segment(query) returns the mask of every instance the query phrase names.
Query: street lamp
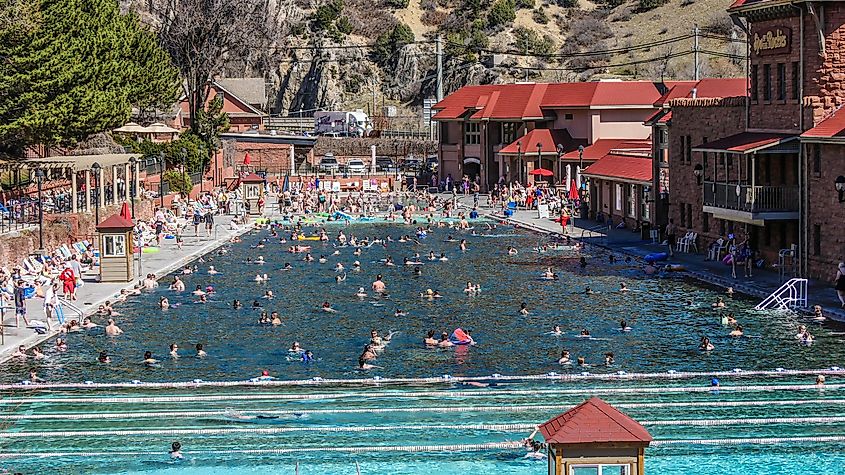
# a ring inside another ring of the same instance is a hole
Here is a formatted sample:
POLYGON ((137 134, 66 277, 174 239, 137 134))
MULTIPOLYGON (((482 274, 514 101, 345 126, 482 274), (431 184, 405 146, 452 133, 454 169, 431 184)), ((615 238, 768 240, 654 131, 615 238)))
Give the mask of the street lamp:
POLYGON ((517 141, 517 164, 518 168, 517 173, 517 180, 518 182, 522 182, 522 168, 521 159, 522 161, 521 154, 521 141, 517 141))
MULTIPOLYGON (((564 148, 562 144, 556 144, 556 153, 555 172, 557 177, 557 181, 560 182, 562 179, 563 172, 562 169, 561 158, 564 153, 564 148)), ((569 184, 564 184, 567 186, 569 184)))
POLYGON ((137 190, 135 185, 136 181, 137 167, 137 160, 134 156, 129 159, 131 170, 131 182, 129 183, 130 191, 132 218, 135 219, 135 202, 137 190))
POLYGON ((693 172, 694 176, 696 177, 697 185, 701 187, 702 183, 703 168, 701 164, 698 164, 694 167, 693 172))
POLYGON ((100 190, 100 185, 99 181, 100 177, 101 166, 98 162, 94 162, 91 167, 94 172, 95 184, 95 220, 96 224, 99 224, 99 212, 100 190))
POLYGON ((42 184, 44 176, 44 172, 41 168, 37 168, 35 172, 37 180, 38 205, 39 233, 39 249, 40 253, 43 253, 44 246, 43 239, 43 211, 42 188, 42 184))
POLYGON ((835 180, 835 188, 838 193, 838 199, 840 203, 845 202, 845 176, 839 175, 835 180))
POLYGON ((580 144, 578 148, 579 156, 579 164, 577 172, 578 182, 579 180, 579 185, 583 190, 585 187, 585 180, 582 179, 581 174, 583 167, 583 158, 584 146, 580 144))

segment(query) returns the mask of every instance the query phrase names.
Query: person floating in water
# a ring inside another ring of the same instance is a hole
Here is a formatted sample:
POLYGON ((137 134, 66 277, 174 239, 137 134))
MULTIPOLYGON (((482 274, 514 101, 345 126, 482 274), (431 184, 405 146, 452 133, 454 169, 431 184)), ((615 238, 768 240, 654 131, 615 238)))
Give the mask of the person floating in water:
POLYGON ((528 315, 529 314, 529 310, 527 308, 527 304, 524 302, 522 302, 520 306, 520 311, 519 309, 520 314, 524 315, 528 315))

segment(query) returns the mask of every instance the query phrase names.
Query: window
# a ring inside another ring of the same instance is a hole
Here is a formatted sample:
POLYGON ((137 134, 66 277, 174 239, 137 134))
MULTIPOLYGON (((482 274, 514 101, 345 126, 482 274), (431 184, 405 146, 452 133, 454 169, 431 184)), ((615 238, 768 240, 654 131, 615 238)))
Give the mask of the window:
POLYGON ((622 184, 615 184, 615 209, 618 211, 622 211, 623 207, 623 196, 624 190, 622 184))
POLYGON ((509 144, 516 140, 517 136, 517 131, 519 127, 519 123, 507 122, 503 122, 501 125, 501 143, 505 144, 509 144))
POLYGON ((821 256, 821 225, 815 224, 813 227, 813 256, 821 256))
POLYGON ((466 122, 465 125, 465 144, 470 145, 479 145, 481 136, 480 129, 480 123, 476 122, 466 122))
POLYGON ((771 101, 771 65, 766 63, 763 67, 763 97, 764 101, 771 101))
POLYGON ((777 63, 777 76, 778 100, 786 100, 786 65, 783 63, 777 63))
POLYGON ((813 172, 816 176, 820 176, 821 172, 821 144, 814 144, 810 145, 812 152, 812 166, 813 172))
POLYGON ((642 188, 641 207, 641 220, 645 222, 650 222, 650 196, 649 198, 650 190, 651 186, 645 186, 642 188))
POLYGON ((104 247, 103 252, 103 257, 126 257, 126 235, 103 235, 103 242, 104 247))
POLYGON ((630 475, 630 464, 574 464, 570 466, 570 475, 630 475))
POLYGON ((751 67, 750 88, 750 92, 751 100, 755 102, 758 100, 758 65, 752 65, 751 67))
POLYGON ((799 99, 800 85, 800 73, 799 64, 797 61, 792 63, 792 92, 791 97, 794 101, 799 99))
POLYGON ((627 203, 628 207, 627 212, 628 217, 636 218, 637 186, 633 184, 630 184, 629 187, 627 199, 627 203))
POLYGON ((710 227, 709 222, 710 213, 702 213, 702 232, 709 232, 710 227))
POLYGON ((572 120, 574 119, 574 115, 571 113, 567 113, 565 114, 564 115, 564 120, 572 120))

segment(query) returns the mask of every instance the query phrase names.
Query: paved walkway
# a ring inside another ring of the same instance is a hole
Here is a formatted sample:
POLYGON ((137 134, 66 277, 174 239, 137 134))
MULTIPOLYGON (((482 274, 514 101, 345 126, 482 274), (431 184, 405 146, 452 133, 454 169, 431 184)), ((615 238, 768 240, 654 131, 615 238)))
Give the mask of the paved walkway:
MULTIPOLYGON (((682 264, 687 270, 686 274, 700 281, 725 288, 731 287, 738 292, 762 299, 766 297, 779 288, 782 283, 779 273, 771 270, 754 269, 754 276, 750 278, 743 278, 741 268, 737 269, 737 279, 732 278, 730 267, 719 262, 705 261, 706 253, 677 253, 667 263, 682 264)), ((574 225, 568 226, 565 234, 591 244, 630 256, 641 258, 649 254, 667 251, 667 247, 642 239, 639 232, 635 233, 628 229, 613 229, 608 232, 607 227, 592 220, 574 219, 574 225)), ((810 312, 813 305, 822 305, 826 317, 845 323, 845 313, 831 284, 809 279, 808 294, 808 308, 802 310, 810 312)), ((538 231, 562 233, 561 225, 551 219, 539 218, 536 211, 517 210, 509 220, 538 231)), ((479 212, 501 219, 498 211, 484 206, 487 198, 482 198, 479 212)), ((458 201, 467 206, 472 206, 472 197, 460 197, 458 201)), ((443 196, 451 199, 451 194, 443 196)))
MULTIPOLYGON (((205 238, 204 230, 200 229, 200 237, 194 237, 190 226, 186 229, 187 233, 183 237, 184 242, 182 250, 177 249, 174 239, 164 239, 159 252, 142 254, 141 269, 138 273, 138 258, 136 253, 135 265, 136 278, 130 283, 96 283, 97 273, 83 275, 84 285, 76 291, 78 300, 72 303, 86 316, 95 313, 99 305, 108 300, 114 300, 122 288, 130 289, 148 273, 154 273, 157 277, 161 277, 185 265, 216 248, 230 239, 251 229, 249 224, 235 231, 229 228, 230 216, 217 216, 214 235, 205 238)), ((59 326, 56 320, 50 322, 52 332, 40 336, 32 329, 26 328, 21 318, 19 327, 15 326, 14 305, 11 309, 7 307, 3 312, 4 343, 0 347, 0 361, 7 359, 20 344, 29 348, 50 338, 58 333, 59 326)), ((43 305, 43 299, 38 297, 27 300, 27 317, 31 320, 46 321, 43 305)), ((79 313, 65 306, 64 310, 66 320, 75 319, 82 321, 79 313)), ((105 324, 101 320, 97 324, 105 324)))

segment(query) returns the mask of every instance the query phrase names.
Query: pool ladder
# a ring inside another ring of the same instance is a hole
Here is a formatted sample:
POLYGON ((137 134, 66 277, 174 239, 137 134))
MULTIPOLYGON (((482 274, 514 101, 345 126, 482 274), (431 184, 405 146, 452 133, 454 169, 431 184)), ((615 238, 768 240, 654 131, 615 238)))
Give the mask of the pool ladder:
POLYGON ((803 308, 807 307, 807 294, 808 280, 801 278, 792 278, 767 297, 756 306, 754 310, 764 310, 770 308, 774 308, 780 310, 785 310, 797 307, 803 308))

